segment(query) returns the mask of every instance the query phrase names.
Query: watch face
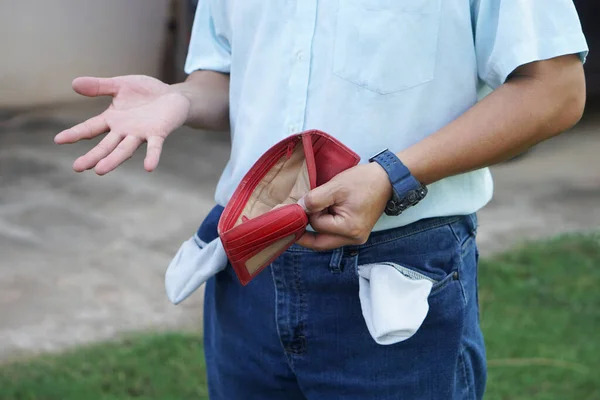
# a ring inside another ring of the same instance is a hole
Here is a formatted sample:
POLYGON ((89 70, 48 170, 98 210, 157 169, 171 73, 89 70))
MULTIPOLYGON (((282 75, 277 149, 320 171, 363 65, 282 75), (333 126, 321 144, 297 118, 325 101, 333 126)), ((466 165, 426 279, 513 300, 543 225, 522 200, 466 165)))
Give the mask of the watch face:
POLYGON ((395 200, 390 200, 387 205, 385 211, 386 215, 392 216, 396 216, 401 214, 406 208, 408 208, 405 203, 401 201, 399 202, 393 201, 395 200))
POLYGON ((400 200, 394 199, 390 200, 387 205, 385 211, 386 215, 393 216, 399 215, 404 211, 409 208, 416 205, 427 195, 428 191, 425 186, 421 186, 419 189, 413 190, 408 192, 405 198, 400 200))
POLYGON ((386 208, 392 210, 396 210, 398 207, 397 203, 393 200, 389 200, 391 201, 388 201, 386 208))
POLYGON ((406 198, 406 199, 409 204, 413 204, 419 201, 418 195, 416 191, 412 191, 410 192, 409 192, 406 198))

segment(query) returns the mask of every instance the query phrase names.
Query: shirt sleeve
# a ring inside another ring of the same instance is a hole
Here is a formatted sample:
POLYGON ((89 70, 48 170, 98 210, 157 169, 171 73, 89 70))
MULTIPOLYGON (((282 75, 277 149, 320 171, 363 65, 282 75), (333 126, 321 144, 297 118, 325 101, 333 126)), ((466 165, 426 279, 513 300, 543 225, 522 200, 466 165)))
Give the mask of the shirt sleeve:
POLYGON ((226 17, 224 7, 222 1, 207 0, 201 0, 198 3, 192 29, 189 48, 184 69, 187 75, 197 70, 210 70, 225 73, 230 73, 231 57, 231 52, 226 17))
POLYGON ((578 54, 584 63, 587 56, 588 48, 575 7, 572 0, 472 0, 472 11, 478 74, 485 83, 494 89, 504 83, 509 75, 518 67, 525 64, 569 54, 578 54))

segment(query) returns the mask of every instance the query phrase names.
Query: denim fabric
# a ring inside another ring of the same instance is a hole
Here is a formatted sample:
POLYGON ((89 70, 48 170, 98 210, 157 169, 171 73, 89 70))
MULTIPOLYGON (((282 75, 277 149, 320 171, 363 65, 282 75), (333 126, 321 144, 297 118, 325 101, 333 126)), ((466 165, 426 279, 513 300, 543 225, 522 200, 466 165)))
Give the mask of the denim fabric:
MULTIPOLYGON (((210 398, 214 400, 287 399, 379 399, 468 400, 482 398, 486 379, 485 352, 482 334, 480 330, 477 291, 477 250, 475 240, 477 221, 475 215, 422 220, 401 228, 373 233, 366 244, 319 253, 294 245, 246 287, 241 286, 230 266, 208 281, 205 294, 204 335, 210 398), (391 261, 427 276, 436 281, 429 298, 430 310, 422 326, 412 338, 397 344, 385 346, 376 344, 366 328, 358 296, 357 265, 391 261)), ((208 239, 216 235, 211 218, 218 218, 218 212, 213 212, 199 230, 199 236, 208 239)))

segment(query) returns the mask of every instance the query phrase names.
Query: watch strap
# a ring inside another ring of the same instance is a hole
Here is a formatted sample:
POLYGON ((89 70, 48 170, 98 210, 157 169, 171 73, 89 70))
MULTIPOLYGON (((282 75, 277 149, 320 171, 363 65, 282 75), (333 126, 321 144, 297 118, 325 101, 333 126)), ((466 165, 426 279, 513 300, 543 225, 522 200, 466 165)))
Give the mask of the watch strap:
POLYGON ((393 188, 392 198, 388 203, 385 212, 388 215, 398 215, 408 208, 417 204, 427 193, 426 187, 413 177, 410 171, 393 152, 387 149, 370 158, 369 161, 378 163, 387 173, 393 188))

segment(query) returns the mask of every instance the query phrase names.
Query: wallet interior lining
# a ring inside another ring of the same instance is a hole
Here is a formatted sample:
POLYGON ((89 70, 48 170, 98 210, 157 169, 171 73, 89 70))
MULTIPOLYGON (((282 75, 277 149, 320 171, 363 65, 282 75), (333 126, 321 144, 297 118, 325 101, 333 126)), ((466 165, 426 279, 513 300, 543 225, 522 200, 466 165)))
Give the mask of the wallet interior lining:
POLYGON ((295 239, 295 235, 292 234, 277 241, 273 243, 246 261, 245 265, 247 270, 250 275, 253 275, 267 262, 282 248, 291 244, 295 239))
POLYGON ((299 199, 310 191, 310 181, 303 146, 299 140, 290 156, 284 155, 268 172, 256 187, 236 222, 235 226, 241 224, 245 218, 252 219, 258 216, 266 213, 277 207, 289 204, 295 204, 299 199))

